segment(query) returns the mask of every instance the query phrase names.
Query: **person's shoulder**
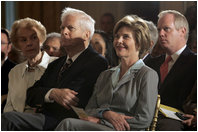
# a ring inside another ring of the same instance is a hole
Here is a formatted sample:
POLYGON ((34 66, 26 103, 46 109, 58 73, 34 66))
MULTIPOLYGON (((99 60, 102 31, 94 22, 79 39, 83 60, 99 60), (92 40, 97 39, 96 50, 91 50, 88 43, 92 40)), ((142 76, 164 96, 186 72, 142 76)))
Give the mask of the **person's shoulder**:
POLYGON ((111 73, 115 72, 118 67, 119 66, 115 66, 115 67, 110 68, 103 71, 101 74, 106 75, 113 74, 111 73))
POLYGON ((15 66, 17 64, 15 63, 9 59, 6 59, 6 61, 4 63, 8 65, 15 66))
POLYGON ((187 48, 185 49, 184 50, 181 54, 187 56, 196 57, 197 55, 197 53, 195 53, 191 50, 190 49, 189 47, 185 47, 187 48))
POLYGON ((98 53, 90 46, 87 48, 87 52, 90 58, 91 57, 101 59, 105 60, 103 59, 105 59, 102 55, 98 53))
POLYGON ((157 76, 157 72, 153 69, 146 65, 143 65, 145 66, 141 66, 143 67, 139 70, 145 73, 149 73, 156 74, 157 76))
POLYGON ((101 65, 101 63, 107 65, 108 65, 108 63, 107 59, 100 54, 96 52, 90 47, 87 48, 89 49, 87 49, 89 53, 88 56, 91 61, 92 59, 92 62, 100 63, 101 65))
POLYGON ((21 71, 25 71, 24 70, 27 66, 27 61, 25 61, 23 62, 18 64, 13 67, 10 71, 10 73, 13 73, 11 74, 16 73, 18 73, 16 74, 23 72, 21 71))
POLYGON ((153 69, 146 65, 143 65, 141 69, 141 70, 150 71, 155 71, 153 69))
POLYGON ((48 55, 46 51, 43 51, 43 55, 42 60, 43 61, 47 63, 50 63, 59 58, 59 57, 52 56, 48 55))
POLYGON ((195 53, 191 51, 190 53, 190 57, 191 55, 193 59, 194 57, 194 59, 197 58, 197 53, 195 53))
POLYGON ((23 62, 18 64, 17 63, 13 69, 20 69, 27 65, 27 61, 25 61, 23 62))
POLYGON ((63 63, 66 59, 66 56, 64 56, 55 58, 54 57, 50 58, 49 62, 50 61, 52 61, 48 64, 47 69, 53 69, 57 67, 58 65, 63 64, 63 63))
POLYGON ((96 55, 96 59, 99 61, 102 61, 107 63, 108 62, 106 58, 100 54, 97 53, 96 55))
POLYGON ((50 57, 49 59, 49 63, 50 63, 58 59, 60 57, 50 57))
POLYGON ((186 61, 190 63, 194 63, 192 62, 196 63, 197 61, 197 54, 192 51, 187 47, 186 48, 183 52, 182 52, 180 56, 182 57, 182 61, 186 61))
POLYGON ((107 69, 101 72, 99 78, 102 79, 108 80, 111 75, 113 74, 114 70, 112 70, 112 67, 111 69, 107 69))
POLYGON ((2 65, 1 70, 2 73, 4 74, 8 74, 11 69, 17 65, 18 64, 16 64, 11 61, 7 59, 2 65))
POLYGON ((60 62, 64 61, 66 58, 66 56, 61 56, 63 57, 51 57, 50 59, 51 63, 49 64, 54 65, 55 65, 60 62))

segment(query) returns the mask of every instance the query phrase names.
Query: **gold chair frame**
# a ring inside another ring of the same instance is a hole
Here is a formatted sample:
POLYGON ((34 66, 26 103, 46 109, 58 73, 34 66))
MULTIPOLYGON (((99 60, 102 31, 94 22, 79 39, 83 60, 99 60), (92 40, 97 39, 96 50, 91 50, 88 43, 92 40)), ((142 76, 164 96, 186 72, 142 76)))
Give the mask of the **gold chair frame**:
POLYGON ((156 106, 154 115, 153 120, 151 123, 151 125, 145 130, 150 131, 155 131, 156 126, 158 117, 158 113, 160 108, 160 104, 161 98, 160 100, 160 95, 158 95, 157 98, 156 106))

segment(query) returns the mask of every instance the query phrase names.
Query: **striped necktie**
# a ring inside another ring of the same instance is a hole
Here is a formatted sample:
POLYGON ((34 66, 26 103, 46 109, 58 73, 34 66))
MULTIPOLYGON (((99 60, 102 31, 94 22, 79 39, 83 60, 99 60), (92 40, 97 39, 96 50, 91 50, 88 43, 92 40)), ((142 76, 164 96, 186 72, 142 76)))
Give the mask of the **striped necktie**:
POLYGON ((69 58, 64 64, 61 68, 59 72, 58 80, 59 79, 62 77, 63 72, 69 68, 73 62, 71 58, 69 58))

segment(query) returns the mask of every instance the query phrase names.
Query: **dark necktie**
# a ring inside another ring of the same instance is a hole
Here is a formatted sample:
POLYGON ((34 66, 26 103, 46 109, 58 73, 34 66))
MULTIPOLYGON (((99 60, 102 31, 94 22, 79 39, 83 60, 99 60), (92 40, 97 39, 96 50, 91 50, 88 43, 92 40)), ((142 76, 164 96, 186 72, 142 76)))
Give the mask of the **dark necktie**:
POLYGON ((172 60, 171 56, 168 56, 162 65, 161 64, 160 71, 161 78, 161 82, 162 84, 165 78, 168 73, 168 63, 172 60))
POLYGON ((62 76, 63 72, 69 68, 73 62, 71 58, 69 58, 64 64, 61 68, 59 72, 59 73, 58 79, 59 81, 62 76))

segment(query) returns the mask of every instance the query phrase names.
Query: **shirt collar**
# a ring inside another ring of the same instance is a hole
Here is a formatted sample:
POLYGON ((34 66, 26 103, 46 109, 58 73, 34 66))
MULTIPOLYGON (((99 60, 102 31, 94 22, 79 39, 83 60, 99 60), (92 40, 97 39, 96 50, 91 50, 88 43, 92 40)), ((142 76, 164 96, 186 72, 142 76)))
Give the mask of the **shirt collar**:
POLYGON ((71 58, 73 62, 77 59, 80 54, 88 48, 87 46, 85 49, 79 52, 72 57, 68 57, 70 56, 68 54, 66 61, 70 58, 71 58))
MULTIPOLYGON (((41 67, 46 69, 49 63, 50 56, 44 51, 42 52, 44 52, 42 58, 41 62, 35 67, 39 67, 37 68, 41 69, 41 67)), ((21 64, 23 64, 23 69, 22 76, 24 76, 25 72, 28 68, 28 61, 27 60, 21 64)))
MULTIPOLYGON (((182 52, 183 52, 187 45, 184 45, 182 48, 173 54, 172 53, 171 58, 173 59, 174 63, 178 58, 182 52)), ((167 53, 166 55, 166 59, 168 57, 167 53)))

